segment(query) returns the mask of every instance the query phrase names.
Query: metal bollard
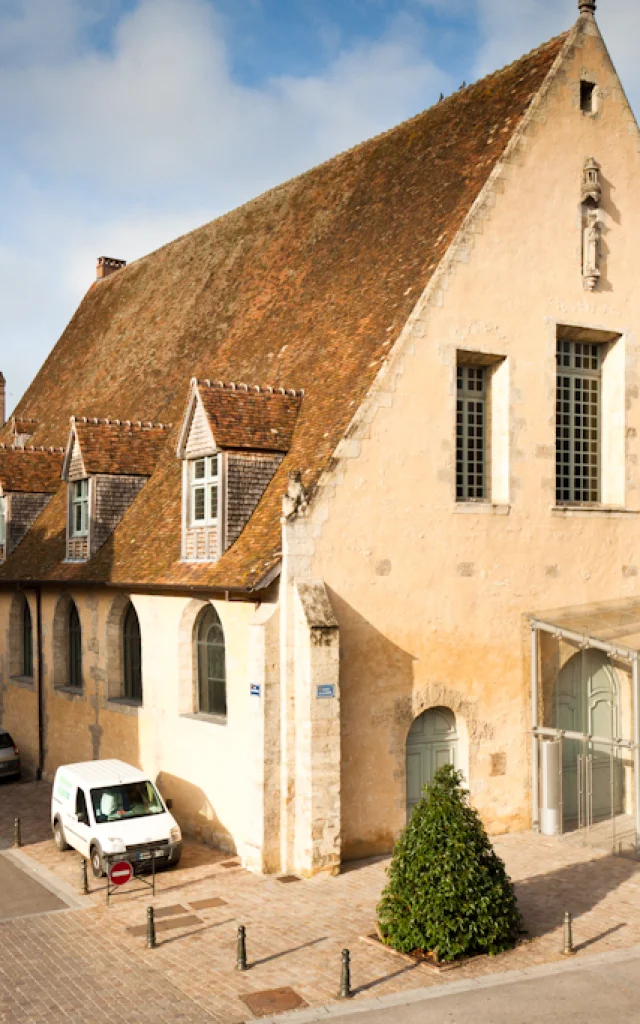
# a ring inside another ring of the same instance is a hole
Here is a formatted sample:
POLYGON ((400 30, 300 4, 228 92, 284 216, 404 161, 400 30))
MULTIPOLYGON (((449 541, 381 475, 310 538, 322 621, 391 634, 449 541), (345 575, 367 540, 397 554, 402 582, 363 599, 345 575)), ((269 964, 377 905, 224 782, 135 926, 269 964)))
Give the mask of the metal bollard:
POLYGON ((156 937, 154 915, 154 908, 150 905, 147 909, 147 948, 152 949, 156 947, 156 937))
POLYGON ((568 956, 574 955, 575 951, 573 947, 572 928, 572 916, 570 912, 565 912, 564 917, 564 942, 563 955, 568 956))
POLYGON ((80 884, 80 891, 82 895, 88 895, 90 890, 89 891, 87 866, 87 862, 85 858, 81 856, 80 884))
POLYGON ((21 830, 21 825, 20 818, 16 817, 14 821, 14 841, 13 843, 14 847, 22 847, 21 830))
POLYGON ((236 967, 238 971, 247 971, 246 938, 246 928, 242 925, 238 927, 237 940, 237 958, 236 967))
POLYGON ((341 998, 350 998, 352 995, 351 987, 350 964, 350 951, 347 949, 343 949, 341 955, 342 959, 341 978, 341 982, 339 996, 341 998))

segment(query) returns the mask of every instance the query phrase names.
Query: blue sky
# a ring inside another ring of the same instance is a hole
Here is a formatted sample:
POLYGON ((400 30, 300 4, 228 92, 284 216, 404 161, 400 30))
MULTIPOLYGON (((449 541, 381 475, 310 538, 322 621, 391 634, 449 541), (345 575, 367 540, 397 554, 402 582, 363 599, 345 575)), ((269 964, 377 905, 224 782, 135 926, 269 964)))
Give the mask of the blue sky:
MULTIPOLYGON (((96 256, 109 255, 130 261, 287 178, 425 108, 445 94, 514 59, 575 21, 578 0, 0 0, 0 335, 0 368, 8 379, 9 411, 38 369, 94 277, 96 256)), ((634 108, 640 107, 640 77, 635 49, 640 33, 640 4, 635 0, 600 0, 598 19, 634 108)))

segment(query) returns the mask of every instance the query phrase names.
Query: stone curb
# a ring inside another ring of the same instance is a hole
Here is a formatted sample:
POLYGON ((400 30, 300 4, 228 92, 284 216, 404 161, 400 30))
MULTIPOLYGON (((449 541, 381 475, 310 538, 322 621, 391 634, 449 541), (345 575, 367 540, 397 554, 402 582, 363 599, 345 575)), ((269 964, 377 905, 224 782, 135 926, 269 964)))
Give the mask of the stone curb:
POLYGON ((0 845, 0 855, 8 859, 30 876, 34 876, 39 883, 55 895, 71 909, 89 909, 95 905, 90 897, 83 897, 67 882, 60 878, 48 869, 39 864, 25 853, 22 848, 18 849, 13 847, 3 849, 0 845))
POLYGON ((261 1024, 280 1024, 291 1021, 297 1024, 312 1024, 351 1015, 432 1000, 475 990, 501 986, 547 976, 580 971, 607 964, 621 963, 640 958, 640 945, 620 950, 601 953, 564 961, 543 964, 493 975, 486 975, 478 978, 413 989, 407 992, 367 999, 357 1003, 334 1003, 319 1007, 295 1011, 261 1019, 261 1024))

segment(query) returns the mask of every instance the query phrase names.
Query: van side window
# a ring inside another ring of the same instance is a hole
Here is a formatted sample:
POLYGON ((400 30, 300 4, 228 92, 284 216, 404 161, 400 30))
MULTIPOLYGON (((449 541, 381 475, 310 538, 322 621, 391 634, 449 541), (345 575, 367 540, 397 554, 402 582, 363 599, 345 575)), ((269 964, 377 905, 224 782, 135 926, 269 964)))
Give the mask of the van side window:
POLYGON ((84 792, 78 788, 76 798, 75 812, 78 818, 78 821, 82 823, 89 824, 89 820, 88 815, 86 799, 84 792))

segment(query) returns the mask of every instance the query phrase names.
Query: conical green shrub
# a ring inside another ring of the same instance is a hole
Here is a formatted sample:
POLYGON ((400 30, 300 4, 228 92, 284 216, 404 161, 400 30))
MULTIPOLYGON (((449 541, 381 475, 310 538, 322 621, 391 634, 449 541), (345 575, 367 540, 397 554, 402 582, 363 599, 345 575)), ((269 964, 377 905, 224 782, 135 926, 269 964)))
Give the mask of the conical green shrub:
POLYGON ((383 941, 399 951, 410 953, 418 950, 436 952, 440 960, 452 960, 459 956, 483 953, 494 954, 514 946, 521 924, 515 893, 502 861, 495 853, 477 812, 469 806, 462 784, 462 773, 445 764, 436 774, 432 785, 425 787, 423 798, 414 808, 407 826, 397 842, 388 872, 389 880, 378 907, 378 920, 383 941))

